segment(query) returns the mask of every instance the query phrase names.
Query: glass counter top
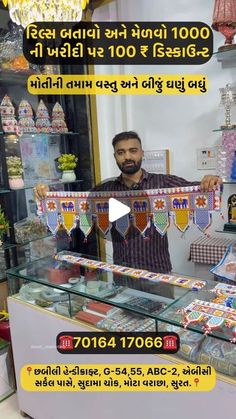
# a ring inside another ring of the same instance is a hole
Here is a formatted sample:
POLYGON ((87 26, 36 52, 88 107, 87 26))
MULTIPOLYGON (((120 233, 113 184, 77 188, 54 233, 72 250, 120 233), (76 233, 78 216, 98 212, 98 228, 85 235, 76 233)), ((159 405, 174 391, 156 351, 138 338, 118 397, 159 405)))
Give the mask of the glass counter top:
POLYGON ((94 270, 58 261, 51 257, 46 257, 11 269, 7 271, 9 286, 11 293, 19 292, 14 285, 14 280, 23 280, 23 283, 32 282, 48 286, 52 288, 66 292, 71 295, 77 295, 94 300, 106 303, 119 308, 127 310, 156 319, 159 312, 161 310, 177 299, 189 292, 188 289, 173 285, 161 282, 157 283, 147 279, 135 279, 122 274, 117 274, 100 270, 94 270))
MULTIPOLYGON (((139 279, 129 277, 122 273, 107 272, 101 269, 95 270, 85 267, 71 264, 71 263, 59 261, 52 257, 46 257, 8 270, 7 273, 11 293, 17 293, 20 287, 14 287, 14 280, 19 281, 21 278, 25 283, 30 282, 46 285, 52 288, 66 292, 71 295, 77 295, 94 300, 106 303, 119 308, 124 309, 155 319, 159 320, 159 314, 174 302, 181 301, 179 304, 184 306, 185 300, 182 304, 182 298, 190 294, 190 299, 198 298, 199 291, 192 291, 186 288, 172 284, 150 280, 145 278, 139 279), (137 301, 134 300, 136 296, 137 301)), ((206 290, 213 288, 216 282, 210 281, 206 281, 206 290)), ((87 255, 79 255, 77 256, 86 257, 90 257, 87 255)), ((94 261, 97 258, 92 257, 94 261)))

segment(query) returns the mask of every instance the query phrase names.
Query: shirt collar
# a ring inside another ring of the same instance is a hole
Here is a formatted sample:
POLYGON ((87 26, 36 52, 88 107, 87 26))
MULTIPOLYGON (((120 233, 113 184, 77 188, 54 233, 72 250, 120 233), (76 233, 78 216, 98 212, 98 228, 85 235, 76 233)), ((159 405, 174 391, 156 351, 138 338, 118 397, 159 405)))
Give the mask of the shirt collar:
MULTIPOLYGON (((148 179, 151 175, 151 173, 149 173, 144 169, 142 169, 142 175, 139 182, 140 183, 144 180, 148 180, 148 179)), ((116 179, 115 181, 123 185, 124 185, 123 177, 122 176, 122 172, 116 179)))

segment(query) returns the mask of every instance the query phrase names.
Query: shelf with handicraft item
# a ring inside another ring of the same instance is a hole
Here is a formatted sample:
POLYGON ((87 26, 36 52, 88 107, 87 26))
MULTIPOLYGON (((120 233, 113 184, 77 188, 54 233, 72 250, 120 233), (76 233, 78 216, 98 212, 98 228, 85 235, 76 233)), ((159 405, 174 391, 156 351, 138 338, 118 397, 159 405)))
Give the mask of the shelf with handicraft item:
MULTIPOLYGON (((83 180, 79 180, 77 179, 73 181, 64 181, 60 179, 56 180, 47 182, 46 179, 44 183, 48 185, 50 188, 50 186, 59 185, 59 184, 61 185, 74 184, 78 184, 83 182, 83 180)), ((35 184, 33 185, 25 185, 24 187, 16 189, 13 190, 15 191, 20 190, 24 190, 33 189, 35 185, 35 184)))
MULTIPOLYGON (((6 132, 0 131, 0 135, 9 136, 9 135, 13 135, 17 138, 20 138, 27 135, 28 136, 30 136, 34 137, 38 135, 45 134, 45 133, 30 132, 22 134, 21 136, 17 136, 15 132, 6 132)), ((49 136, 57 136, 64 135, 68 136, 72 135, 77 136, 82 134, 83 133, 75 132, 61 132, 59 133, 55 132, 51 132, 46 134, 49 136)))

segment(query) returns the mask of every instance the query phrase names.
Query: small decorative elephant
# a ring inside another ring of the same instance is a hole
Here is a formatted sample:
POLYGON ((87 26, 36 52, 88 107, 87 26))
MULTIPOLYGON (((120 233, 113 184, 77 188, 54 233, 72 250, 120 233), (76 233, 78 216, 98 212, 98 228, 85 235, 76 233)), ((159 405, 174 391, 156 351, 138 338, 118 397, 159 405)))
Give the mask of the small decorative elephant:
POLYGON ((174 198, 172 202, 173 206, 173 208, 178 209, 183 208, 187 208, 188 206, 188 199, 186 198, 174 198))

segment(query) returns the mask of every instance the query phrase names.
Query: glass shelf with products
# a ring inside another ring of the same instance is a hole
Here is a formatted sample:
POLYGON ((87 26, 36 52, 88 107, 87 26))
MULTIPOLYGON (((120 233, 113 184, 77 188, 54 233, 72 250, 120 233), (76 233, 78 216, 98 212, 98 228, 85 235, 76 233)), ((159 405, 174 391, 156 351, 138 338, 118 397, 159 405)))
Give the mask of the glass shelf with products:
MULTIPOLYGON (((44 183, 50 187, 50 186, 59 185, 59 184, 61 185, 78 184, 83 182, 83 180, 67 181, 63 181, 60 179, 57 180, 48 182, 46 180, 40 181, 40 183, 44 183)), ((33 189, 35 186, 37 182, 32 185, 25 185, 23 188, 15 189, 10 190, 10 191, 15 192, 25 190, 33 189)))
POLYGON ((0 82, 3 84, 7 84, 11 83, 11 85, 19 85, 27 87, 27 81, 29 76, 36 74, 32 71, 16 71, 10 70, 4 69, 6 70, 0 70, 0 82))
MULTIPOLYGON (((4 250, 5 250, 17 247, 23 247, 28 245, 32 242, 37 242, 35 241, 42 240, 51 238, 55 238, 54 237, 51 233, 47 233, 47 234, 40 236, 36 237, 38 238, 33 238, 30 240, 24 242, 18 243, 12 243, 8 241, 3 244, 1 248, 4 250)), ((56 238, 55 239, 56 241, 56 238)))
POLYGON ((0 131, 0 135, 9 136, 14 136, 20 139, 21 137, 25 136, 29 136, 34 137, 38 135, 56 136, 67 135, 65 136, 74 135, 81 135, 81 133, 77 132, 60 132, 62 133, 52 132, 48 133, 42 132, 38 132, 30 133, 32 132, 26 133, 26 132, 24 133, 20 136, 18 135, 14 132, 6 132, 0 131))

